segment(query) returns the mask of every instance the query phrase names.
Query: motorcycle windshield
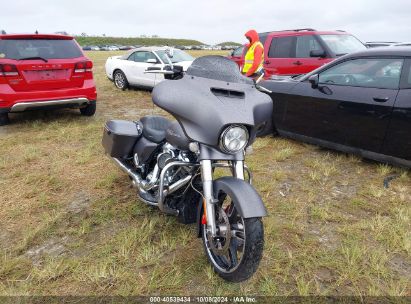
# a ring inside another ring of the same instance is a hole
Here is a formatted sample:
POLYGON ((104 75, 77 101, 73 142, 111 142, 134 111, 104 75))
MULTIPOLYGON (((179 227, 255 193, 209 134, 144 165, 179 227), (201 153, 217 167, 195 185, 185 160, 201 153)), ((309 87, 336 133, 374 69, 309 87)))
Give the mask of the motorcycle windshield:
POLYGON ((227 82, 235 83, 239 83, 253 85, 253 81, 241 74, 239 70, 238 65, 231 60, 225 57, 219 56, 206 56, 195 59, 187 71, 187 75, 194 76, 227 82))
POLYGON ((152 94, 153 102, 158 106, 173 115, 180 123, 187 137, 193 141, 213 146, 218 146, 220 135, 225 128, 230 125, 244 125, 249 129, 251 143, 255 139, 256 130, 269 123, 272 116, 272 102, 269 96, 255 89, 253 82, 241 74, 236 63, 222 56, 203 56, 194 61, 182 79, 162 82, 154 88, 152 94))

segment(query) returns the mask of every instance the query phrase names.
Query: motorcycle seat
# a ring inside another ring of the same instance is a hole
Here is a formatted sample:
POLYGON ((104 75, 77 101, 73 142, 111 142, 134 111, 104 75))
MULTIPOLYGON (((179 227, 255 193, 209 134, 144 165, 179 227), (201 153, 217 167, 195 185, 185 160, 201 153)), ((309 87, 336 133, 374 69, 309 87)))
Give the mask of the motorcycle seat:
POLYGON ((166 135, 166 131, 170 125, 171 121, 161 116, 151 115, 150 116, 146 116, 142 118, 141 117, 141 122, 143 125, 143 136, 147 139, 153 142, 158 143, 159 143, 165 140, 166 135))

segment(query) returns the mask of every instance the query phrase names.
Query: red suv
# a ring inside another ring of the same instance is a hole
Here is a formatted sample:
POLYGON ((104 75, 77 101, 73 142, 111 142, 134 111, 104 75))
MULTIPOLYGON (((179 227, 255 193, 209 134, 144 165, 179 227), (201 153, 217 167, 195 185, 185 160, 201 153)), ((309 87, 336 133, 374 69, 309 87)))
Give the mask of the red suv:
POLYGON ((96 100, 97 94, 92 72, 93 63, 83 53, 76 41, 71 36, 42 34, 16 35, 0 35, 0 126, 9 123, 8 113, 20 112, 28 110, 56 108, 79 108, 82 115, 93 116, 96 110, 96 100))
MULTIPOLYGON (((264 56, 265 54, 264 68, 267 76, 276 75, 297 75, 307 73, 345 54, 365 50, 366 46, 358 39, 345 31, 318 31, 309 29, 299 29, 259 33, 260 40, 264 46, 264 56)), ((242 53, 242 59, 244 59, 246 49, 242 53)), ((240 61, 237 58, 236 62, 240 61)))

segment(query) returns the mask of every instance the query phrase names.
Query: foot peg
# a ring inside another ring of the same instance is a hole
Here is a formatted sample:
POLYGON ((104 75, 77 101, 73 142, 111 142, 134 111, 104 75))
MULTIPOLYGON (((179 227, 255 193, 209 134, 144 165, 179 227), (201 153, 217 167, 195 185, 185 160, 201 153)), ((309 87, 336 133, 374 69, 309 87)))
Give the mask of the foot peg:
POLYGON ((138 190, 138 195, 139 197, 143 202, 153 206, 157 206, 158 204, 156 199, 150 193, 140 190, 138 190))

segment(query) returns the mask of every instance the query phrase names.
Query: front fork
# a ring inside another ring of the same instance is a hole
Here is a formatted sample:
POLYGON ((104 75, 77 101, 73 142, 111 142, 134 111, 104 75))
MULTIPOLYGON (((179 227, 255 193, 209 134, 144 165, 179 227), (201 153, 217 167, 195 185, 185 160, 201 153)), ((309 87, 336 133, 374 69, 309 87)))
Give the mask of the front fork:
MULTIPOLYGON (((207 229, 213 237, 217 235, 217 231, 215 213, 215 203, 217 202, 217 198, 214 198, 213 189, 213 168, 211 160, 203 160, 200 162, 201 166, 201 170, 203 187, 204 201, 204 207, 206 216, 207 224, 207 229)), ((233 161, 233 172, 235 177, 244 180, 244 161, 233 161)))

